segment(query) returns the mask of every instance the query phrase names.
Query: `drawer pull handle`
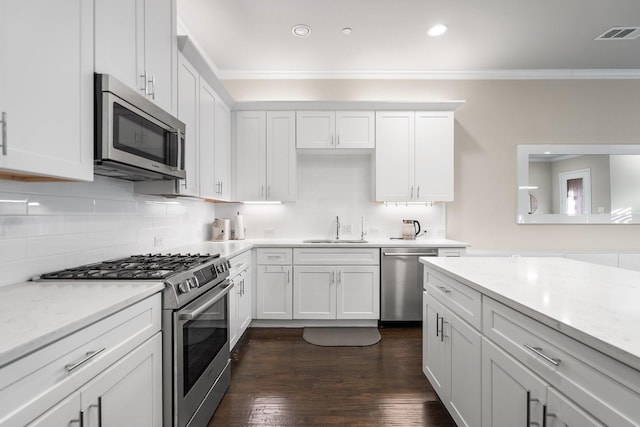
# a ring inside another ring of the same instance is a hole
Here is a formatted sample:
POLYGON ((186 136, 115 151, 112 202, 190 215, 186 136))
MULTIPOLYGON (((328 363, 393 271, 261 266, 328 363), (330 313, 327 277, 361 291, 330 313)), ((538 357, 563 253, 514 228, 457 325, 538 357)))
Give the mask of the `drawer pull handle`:
POLYGON ((542 348, 540 347, 534 347, 530 345, 525 343, 524 347, 541 357, 548 362, 554 365, 555 366, 559 366, 561 362, 561 359, 553 358, 550 357, 543 353, 542 348))
POLYGON ((65 365, 65 369, 66 369, 68 373, 73 371, 82 365, 86 363, 95 357, 102 352, 106 350, 106 348, 104 347, 100 349, 99 350, 87 352, 84 358, 77 362, 72 364, 65 365))
POLYGON ((439 289, 446 294, 450 294, 451 292, 450 290, 443 286, 437 286, 438 290, 439 289))
POLYGON ((439 328, 440 318, 439 313, 436 313, 436 336, 439 336, 439 328))

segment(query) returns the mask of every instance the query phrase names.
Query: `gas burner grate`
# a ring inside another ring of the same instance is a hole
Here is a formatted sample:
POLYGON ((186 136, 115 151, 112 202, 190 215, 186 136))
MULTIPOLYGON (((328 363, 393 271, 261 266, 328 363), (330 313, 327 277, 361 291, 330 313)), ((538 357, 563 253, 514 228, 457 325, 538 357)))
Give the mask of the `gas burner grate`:
POLYGON ((119 279, 123 280, 142 279, 164 279, 176 273, 188 270, 207 262, 220 257, 220 254, 201 254, 155 254, 137 255, 101 262, 86 265, 45 274, 41 275, 41 279, 56 279, 60 280, 77 279, 119 279))

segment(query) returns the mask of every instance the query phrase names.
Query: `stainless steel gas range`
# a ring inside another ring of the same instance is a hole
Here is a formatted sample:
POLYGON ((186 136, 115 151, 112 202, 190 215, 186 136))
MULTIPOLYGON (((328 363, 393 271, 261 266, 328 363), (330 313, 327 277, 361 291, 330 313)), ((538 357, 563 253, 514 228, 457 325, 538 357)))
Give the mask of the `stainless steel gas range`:
POLYGON ((230 263, 220 255, 198 254, 150 254, 134 256, 87 265, 41 275, 39 280, 97 280, 95 282, 117 280, 164 280, 162 325, 163 339, 163 395, 164 427, 191 427, 206 426, 229 386, 230 380, 229 301, 228 293, 231 285, 228 279, 230 263))

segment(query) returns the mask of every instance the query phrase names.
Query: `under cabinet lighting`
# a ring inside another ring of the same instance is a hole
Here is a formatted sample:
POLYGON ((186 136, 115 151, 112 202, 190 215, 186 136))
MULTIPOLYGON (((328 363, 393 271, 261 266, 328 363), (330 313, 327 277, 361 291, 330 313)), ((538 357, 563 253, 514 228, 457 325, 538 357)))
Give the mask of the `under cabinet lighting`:
POLYGON ((421 202, 388 202, 386 201, 382 203, 384 203, 385 207, 389 207, 391 206, 395 207, 410 206, 419 206, 432 207, 434 203, 433 201, 421 202))
POLYGON ((244 201, 243 204, 250 205, 279 205, 283 203, 280 201, 244 201))
POLYGON ((537 189, 540 187, 536 186, 519 186, 519 190, 530 190, 537 189))

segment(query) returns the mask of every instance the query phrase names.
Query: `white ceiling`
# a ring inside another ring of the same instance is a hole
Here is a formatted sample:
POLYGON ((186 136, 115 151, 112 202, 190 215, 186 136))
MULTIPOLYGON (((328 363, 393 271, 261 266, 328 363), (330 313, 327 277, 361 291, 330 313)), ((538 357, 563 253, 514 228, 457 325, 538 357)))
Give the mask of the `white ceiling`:
POLYGON ((640 78, 640 37, 634 40, 600 41, 594 39, 610 28, 617 26, 640 26, 640 0, 274 0, 177 0, 179 18, 191 35, 214 63, 219 78, 344 77, 441 77, 452 76, 523 77, 608 75, 640 78), (294 24, 308 24, 313 30, 308 38, 295 38, 290 30, 294 24), (426 30, 435 23, 445 23, 450 30, 441 37, 427 37, 426 30), (343 27, 353 28, 352 35, 346 36, 340 32, 343 27))

